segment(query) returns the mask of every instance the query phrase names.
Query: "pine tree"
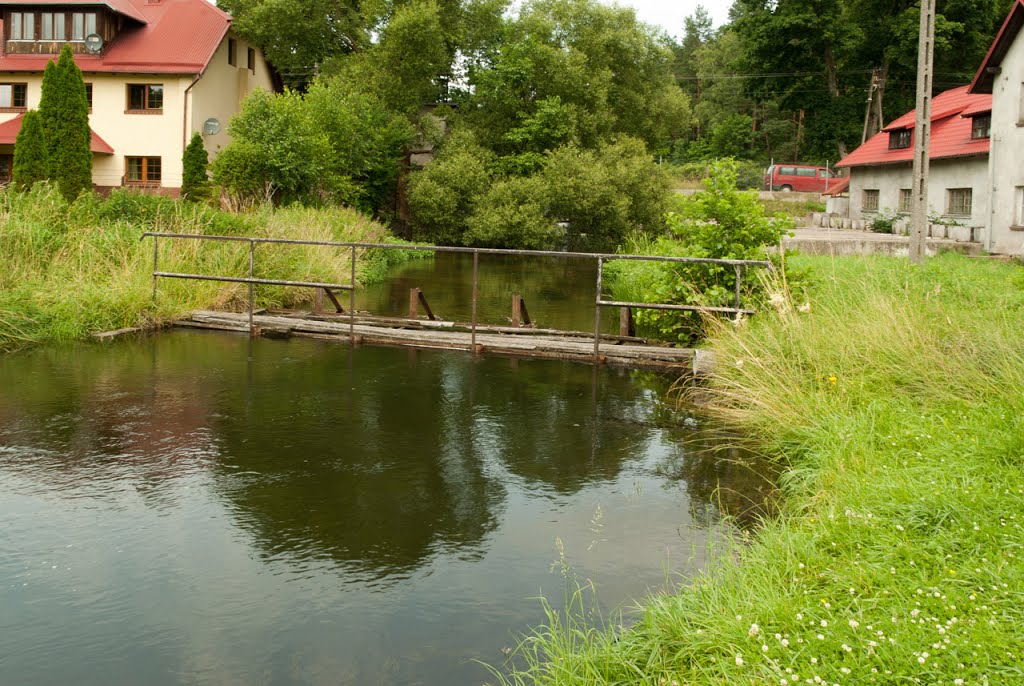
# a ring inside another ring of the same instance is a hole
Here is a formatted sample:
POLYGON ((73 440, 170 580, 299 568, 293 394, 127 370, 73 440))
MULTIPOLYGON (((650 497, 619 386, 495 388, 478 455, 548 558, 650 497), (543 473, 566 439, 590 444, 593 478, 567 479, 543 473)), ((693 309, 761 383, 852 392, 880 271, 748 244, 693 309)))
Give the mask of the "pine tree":
POLYGON ((30 189, 34 183, 48 179, 48 168, 47 151, 41 116, 36 110, 28 110, 24 116, 23 121, 15 142, 12 176, 12 183, 19 189, 30 189))
POLYGON ((47 146, 49 169, 49 175, 69 201, 73 201, 83 190, 91 189, 92 171, 91 134, 88 121, 88 105, 85 87, 80 70, 75 63, 69 46, 65 45, 57 62, 48 63, 44 72, 39 110, 47 146))
POLYGON ((206 197, 209 185, 207 178, 208 155, 201 136, 197 131, 183 153, 183 174, 182 195, 188 199, 198 201, 206 197))

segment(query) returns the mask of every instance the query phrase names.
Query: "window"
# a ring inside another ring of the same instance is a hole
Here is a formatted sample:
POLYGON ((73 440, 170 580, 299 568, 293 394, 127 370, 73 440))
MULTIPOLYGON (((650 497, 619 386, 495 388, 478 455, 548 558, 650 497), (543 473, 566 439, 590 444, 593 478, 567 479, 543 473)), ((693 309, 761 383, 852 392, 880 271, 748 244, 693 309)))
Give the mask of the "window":
POLYGON ((235 39, 229 38, 228 41, 228 61, 229 65, 233 66, 237 66, 237 47, 235 39))
POLYGON ((797 176, 804 177, 815 177, 817 173, 817 170, 813 168, 798 168, 796 170, 797 176))
POLYGON ((161 181, 161 157, 125 157, 126 164, 125 183, 135 185, 159 185, 161 181))
POLYGON ((85 13, 81 12, 76 12, 72 14, 72 30, 70 38, 74 41, 84 41, 85 37, 89 35, 97 32, 97 17, 95 13, 89 12, 85 13))
POLYGON ((13 109, 22 110, 26 109, 27 91, 27 85, 23 83, 0 83, 0 110, 9 110, 13 109))
POLYGON ((250 71, 255 75, 256 67, 256 53, 254 48, 248 48, 247 53, 247 66, 250 71))
POLYGON ((42 40, 54 40, 61 41, 65 39, 66 21, 64 12, 43 12, 41 15, 40 35, 42 40))
POLYGON ((836 174, 830 170, 825 168, 819 170, 819 174, 821 178, 826 178, 828 179, 833 178, 837 178, 836 174))
POLYGON ((1024 227, 1024 187, 1016 187, 1016 198, 1015 209, 1014 226, 1017 227, 1024 227))
POLYGON ((908 213, 912 211, 913 202, 912 191, 911 189, 900 189, 899 194, 898 207, 898 211, 902 213, 908 213))
POLYGON ((28 12, 11 12, 10 40, 35 40, 35 14, 28 12))
POLYGON ((905 149, 910 147, 912 142, 912 129, 899 129, 890 132, 889 137, 889 149, 905 149))
POLYGON ((6 184, 10 182, 12 177, 13 159, 13 155, 7 154, 3 155, 0 155, 0 184, 6 184))
POLYGON ((161 113, 163 106, 163 84, 128 84, 127 89, 127 111, 137 113, 161 113))
POLYGON ((961 188, 959 189, 949 189, 947 192, 947 214, 952 215, 970 215, 972 212, 972 189, 968 188, 961 188))
POLYGON ((875 189, 866 189, 862 191, 862 211, 877 211, 879 207, 879 190, 875 189))
POLYGON ((87 101, 89 110, 91 111, 93 106, 93 83, 85 83, 85 88, 87 101))
POLYGON ((972 123, 972 139, 985 139, 990 138, 991 124, 991 114, 982 115, 974 117, 972 123))
POLYGON ((777 174, 787 176, 791 176, 796 174, 796 170, 795 167, 779 167, 777 174))

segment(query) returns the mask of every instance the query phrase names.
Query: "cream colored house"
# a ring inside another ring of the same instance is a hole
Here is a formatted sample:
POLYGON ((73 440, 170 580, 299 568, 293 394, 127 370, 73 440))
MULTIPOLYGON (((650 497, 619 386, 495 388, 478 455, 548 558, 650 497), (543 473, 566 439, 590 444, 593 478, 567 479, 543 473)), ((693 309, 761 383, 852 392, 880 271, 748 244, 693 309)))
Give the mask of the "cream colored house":
POLYGON ((1024 25, 1024 0, 1016 0, 971 86, 971 93, 992 94, 991 124, 992 144, 987 173, 987 182, 991 195, 986 222, 985 249, 995 253, 1024 255, 1024 161, 1021 157, 1024 146, 1024 37, 1021 30, 1024 25))
POLYGON ((20 128, 21 114, 39 104, 42 76, 46 63, 56 58, 65 43, 71 46, 86 83, 92 132, 93 182, 96 187, 138 186, 176 193, 182 185, 182 152, 195 131, 200 133, 212 158, 228 141, 225 125, 239 111, 242 100, 255 88, 273 89, 272 75, 260 49, 245 42, 231 31, 231 17, 205 0, 0 0, 3 22, 3 51, 0 55, 0 181, 9 180, 15 135, 20 128))

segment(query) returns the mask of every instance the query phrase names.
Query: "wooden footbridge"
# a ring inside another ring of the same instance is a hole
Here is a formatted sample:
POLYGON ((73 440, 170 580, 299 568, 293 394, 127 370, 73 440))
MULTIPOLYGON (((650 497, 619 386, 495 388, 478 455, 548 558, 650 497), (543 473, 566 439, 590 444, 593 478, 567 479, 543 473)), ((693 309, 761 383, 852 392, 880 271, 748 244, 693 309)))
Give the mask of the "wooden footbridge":
POLYGON ((153 298, 161 278, 205 280, 248 285, 247 310, 243 312, 197 311, 177 322, 177 326, 247 333, 252 336, 279 337, 300 336, 329 339, 348 343, 466 351, 524 357, 563 359, 641 368, 677 368, 695 365, 696 351, 635 337, 631 314, 638 309, 689 311, 738 317, 755 313, 741 306, 742 284, 745 273, 753 268, 773 268, 770 262, 760 261, 566 252, 447 247, 398 244, 359 243, 147 232, 141 238, 153 238, 153 298), (478 321, 478 268, 481 255, 502 255, 571 258, 596 260, 597 266, 593 332, 584 332, 537 328, 531 320, 525 301, 518 293, 511 294, 511 326, 489 325, 478 321), (471 317, 469 322, 443 321, 435 317, 425 294, 418 287, 410 290, 408 317, 386 317, 355 311, 355 271, 358 251, 371 249, 463 253, 473 254, 471 317), (733 269, 735 276, 735 299, 732 307, 707 307, 666 303, 624 302, 606 299, 603 294, 603 265, 612 259, 675 263, 710 263, 733 269), (268 279, 255 277, 257 248, 261 244, 330 247, 350 252, 349 282, 345 283, 268 279), (172 240, 236 242, 249 244, 248 276, 208 275, 159 270, 160 242, 172 240), (315 289, 314 307, 310 311, 270 310, 254 307, 254 288, 261 284, 315 289), (619 309, 619 335, 601 334, 601 320, 603 308, 619 309), (348 308, 343 305, 336 292, 348 292, 348 308), (335 312, 324 312, 324 297, 331 303, 335 312))

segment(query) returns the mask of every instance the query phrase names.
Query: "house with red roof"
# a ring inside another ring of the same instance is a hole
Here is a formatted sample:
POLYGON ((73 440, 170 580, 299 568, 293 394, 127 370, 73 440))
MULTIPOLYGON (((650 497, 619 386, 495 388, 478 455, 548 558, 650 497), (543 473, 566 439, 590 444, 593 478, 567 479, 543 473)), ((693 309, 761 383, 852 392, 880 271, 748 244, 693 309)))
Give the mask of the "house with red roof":
MULTIPOLYGON (((964 226, 963 234, 974 241, 982 236, 988 215, 988 188, 992 99, 990 95, 969 93, 967 85, 941 93, 933 98, 931 114, 932 130, 930 146, 929 213, 941 217, 943 223, 964 226)), ((852 219, 868 222, 879 214, 894 213, 909 216, 911 209, 914 144, 916 111, 912 111, 895 120, 835 166, 849 169, 849 212, 852 219)))
POLYGON ((181 189, 183 152, 194 132, 200 132, 211 158, 228 143, 226 124, 239 111, 242 100, 256 88, 273 89, 272 73, 259 48, 246 43, 232 31, 231 17, 206 0, 0 0, 2 35, 0 55, 0 182, 9 181, 15 140, 25 110, 39 106, 43 70, 49 61, 55 60, 64 45, 70 45, 85 81, 90 107, 94 185, 100 188, 138 186, 172 194, 181 189))
POLYGON ((988 181, 991 196, 985 229, 984 245, 987 250, 996 253, 1024 255, 1024 123, 1024 37, 1021 30, 1024 25, 1024 0, 1016 0, 968 90, 974 96, 991 98, 991 126, 992 148, 989 158, 988 181))

